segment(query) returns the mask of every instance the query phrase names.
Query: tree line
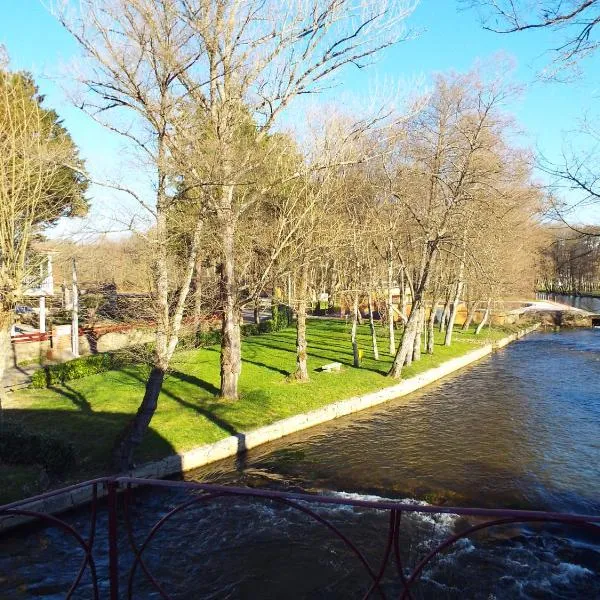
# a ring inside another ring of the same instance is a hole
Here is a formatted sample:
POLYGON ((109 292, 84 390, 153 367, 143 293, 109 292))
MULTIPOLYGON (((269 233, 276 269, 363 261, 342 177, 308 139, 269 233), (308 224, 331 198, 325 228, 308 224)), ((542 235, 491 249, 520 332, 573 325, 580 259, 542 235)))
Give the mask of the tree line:
MULTIPOLYGON (((431 91, 417 98, 403 114, 382 109, 363 116, 329 106, 318 114, 305 113, 298 134, 283 127, 294 105, 326 88, 333 77, 347 67, 368 65, 378 53, 409 36, 403 24, 415 6, 413 2, 330 0, 297 0, 285 3, 256 0, 83 0, 76 12, 57 4, 55 15, 79 43, 84 59, 79 78, 83 92, 78 104, 92 118, 128 141, 145 173, 151 173, 153 196, 123 182, 104 182, 135 199, 148 215, 149 225, 136 233, 136 251, 148 290, 148 307, 156 332, 145 390, 138 411, 116 442, 112 458, 116 468, 128 468, 156 410, 165 374, 186 328, 202 326, 198 315, 217 312, 221 320, 220 396, 233 401, 239 397, 242 310, 265 297, 291 305, 296 315, 296 367, 289 379, 308 381, 306 323, 311 299, 322 292, 348 307, 353 322, 350 337, 355 367, 361 364, 356 332, 363 305, 368 313, 375 357, 384 351, 395 357, 388 376, 400 379, 404 366, 434 350, 433 337, 436 315, 445 331, 445 344, 450 346, 460 303, 467 302, 467 327, 480 310, 480 330, 488 319, 493 299, 530 290, 534 285, 541 193, 531 176, 531 153, 520 146, 505 105, 516 93, 496 67, 436 76, 431 91), (388 340, 386 350, 377 348, 374 309, 384 318, 388 340)), ((63 160, 77 178, 85 175, 84 166, 63 160)))

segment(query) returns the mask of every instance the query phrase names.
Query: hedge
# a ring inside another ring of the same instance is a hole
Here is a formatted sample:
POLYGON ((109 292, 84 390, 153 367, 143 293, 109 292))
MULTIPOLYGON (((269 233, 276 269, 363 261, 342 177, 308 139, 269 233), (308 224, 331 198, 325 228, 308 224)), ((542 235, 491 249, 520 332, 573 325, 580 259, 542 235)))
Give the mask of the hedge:
MULTIPOLYGON (((136 349, 131 347, 118 351, 85 356, 62 363, 47 366, 35 372, 32 376, 31 387, 38 389, 63 384, 67 381, 77 379, 104 372, 140 362, 140 356, 147 355, 152 352, 153 343, 141 345, 136 349)), ((293 314, 291 308, 284 305, 274 305, 272 311, 273 317, 263 321, 259 324, 249 323, 241 325, 241 333, 243 337, 279 331, 291 325, 293 314)), ((180 344, 197 348, 221 344, 221 330, 210 330, 196 332, 189 336, 182 337, 180 344)))
POLYGON ((31 387, 39 389, 49 387, 53 385, 58 385, 70 380, 77 379, 91 375, 122 367, 129 363, 133 363, 133 353, 131 353, 131 358, 128 359, 126 353, 122 352, 110 352, 85 356, 62 363, 47 366, 35 372, 32 376, 31 387))
POLYGON ((71 443, 42 433, 29 432, 22 425, 12 422, 5 422, 0 430, 0 462, 10 464, 33 465, 40 465, 51 475, 62 475, 75 466, 75 449, 71 443))

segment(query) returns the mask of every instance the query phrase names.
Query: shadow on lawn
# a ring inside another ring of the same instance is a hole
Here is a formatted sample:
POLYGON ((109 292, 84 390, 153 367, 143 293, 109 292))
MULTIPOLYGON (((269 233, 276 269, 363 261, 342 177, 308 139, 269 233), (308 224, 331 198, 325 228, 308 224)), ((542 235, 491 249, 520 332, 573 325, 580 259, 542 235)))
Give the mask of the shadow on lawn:
MULTIPOLYGON (((288 352, 293 354, 297 353, 295 349, 286 348, 275 344, 271 344, 261 340, 260 342, 253 342, 265 348, 268 348, 288 352)), ((308 348, 308 353, 309 357, 313 357, 322 358, 326 360, 331 360, 331 355, 329 356, 317 355, 311 352, 311 346, 309 341, 308 348)), ((272 367, 266 367, 269 368, 274 368, 272 367)))
POLYGON ((290 371, 258 360, 256 360, 257 351, 256 346, 263 347, 264 345, 254 340, 250 341, 246 340, 243 349, 243 355, 242 362, 247 363, 273 371, 286 377, 290 375, 290 371))
MULTIPOLYGON (((241 432, 230 423, 218 415, 216 411, 224 405, 220 402, 202 400, 202 406, 199 401, 193 402, 182 398, 170 390, 167 385, 163 385, 160 395, 165 395, 179 404, 196 412, 218 427, 223 431, 237 438, 238 442, 238 446, 237 451, 240 456, 247 452, 245 434, 241 432)), ((195 376, 177 371, 170 371, 169 375, 181 381, 206 390, 216 396, 219 392, 219 388, 195 376)), ((145 379, 134 373, 130 373, 131 377, 137 378, 140 382, 145 383, 145 379)))
MULTIPOLYGON (((110 453, 116 437, 133 416, 129 413, 75 411, 77 410, 24 409, 8 408, 3 411, 5 420, 22 424, 29 431, 43 433, 71 442, 75 448, 76 464, 73 470, 65 474, 65 479, 49 481, 52 487, 59 487, 75 480, 81 481, 108 474, 112 472, 110 465, 110 453)), ((145 435, 142 450, 144 460, 163 458, 176 452, 172 444, 150 427, 145 435)), ((29 496, 42 492, 45 487, 35 473, 23 489, 17 490, 0 489, 0 505, 9 498, 29 496)))
POLYGON ((212 384, 193 375, 189 374, 176 370, 169 370, 167 377, 171 376, 181 381, 203 389, 214 395, 218 395, 220 391, 217 387, 212 384))
POLYGON ((237 438, 237 447, 236 468, 243 470, 246 465, 246 457, 247 453, 246 440, 246 435, 237 429, 230 423, 215 412, 219 408, 219 404, 209 401, 206 406, 183 399, 167 389, 163 388, 162 392, 167 396, 179 404, 194 411, 204 417, 222 430, 237 438))
POLYGON ((84 412, 91 413, 92 409, 91 405, 84 395, 65 383, 60 386, 48 386, 48 389, 58 394, 63 396, 72 402, 79 409, 84 412))
MULTIPOLYGON (((353 368, 352 361, 353 354, 351 350, 337 350, 334 346, 324 347, 313 344, 309 338, 308 345, 308 355, 309 359, 321 359, 327 362, 334 360, 343 364, 348 367, 353 368), (322 350, 322 353, 318 354, 313 350, 322 350)), ((383 375, 387 374, 390 365, 382 360, 381 364, 371 361, 373 366, 368 366, 364 363, 360 368, 366 371, 371 371, 383 375)), ((291 350, 277 345, 268 343, 264 340, 257 340, 252 343, 263 347, 277 350, 281 350, 295 353, 295 349, 291 350)), ((278 371, 287 376, 288 372, 266 364, 252 361, 244 358, 245 361, 273 370, 278 371)))

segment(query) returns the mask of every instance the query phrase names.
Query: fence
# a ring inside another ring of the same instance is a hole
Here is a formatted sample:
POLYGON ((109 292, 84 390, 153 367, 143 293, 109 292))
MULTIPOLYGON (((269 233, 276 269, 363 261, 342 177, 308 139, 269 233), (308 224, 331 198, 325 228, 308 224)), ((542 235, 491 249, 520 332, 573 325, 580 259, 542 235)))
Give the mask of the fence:
MULTIPOLYGON (((235 498, 244 502, 267 501, 299 513, 337 539, 363 571, 365 584, 360 597, 390 597, 382 582, 393 570, 399 592, 393 596, 411 600, 420 577, 434 560, 461 541, 483 530, 508 525, 535 524, 540 525, 561 524, 595 536, 596 543, 600 541, 600 516, 531 511, 436 506, 388 501, 317 495, 186 482, 117 477, 97 479, 0 507, 0 523, 24 518, 41 520, 44 525, 61 530, 82 553, 83 559, 64 597, 69 598, 80 592, 79 588, 85 578, 93 598, 135 598, 134 579, 142 575, 158 597, 171 598, 169 585, 154 574, 145 559, 145 555, 160 531, 176 516, 200 506, 206 506, 224 499, 235 498), (459 531, 451 531, 442 539, 437 540, 410 568, 403 562, 401 526, 403 516, 415 513, 430 515, 456 515, 466 518, 467 525, 459 531), (326 509, 347 508, 387 515, 387 527, 381 543, 381 551, 376 561, 357 546, 351 535, 330 519, 326 509), (49 511, 54 499, 65 494, 77 495, 86 494, 90 496, 89 517, 85 533, 67 517, 54 516, 45 510, 27 509, 34 503, 46 502, 49 511), (157 519, 136 540, 136 526, 131 516, 136 496, 142 490, 151 490, 155 499, 158 495, 163 503, 157 519), (174 505, 170 496, 162 497, 159 493, 169 491, 188 493, 174 505), (123 560, 123 538, 128 542, 128 561, 123 560), (107 530, 103 532, 103 543, 98 542, 100 524, 107 530), (105 567, 105 577, 99 576, 98 567, 101 562, 105 567)), ((30 525, 18 535, 24 540, 30 532, 30 525)), ((294 581, 289 581, 290 594, 294 589, 294 581)))

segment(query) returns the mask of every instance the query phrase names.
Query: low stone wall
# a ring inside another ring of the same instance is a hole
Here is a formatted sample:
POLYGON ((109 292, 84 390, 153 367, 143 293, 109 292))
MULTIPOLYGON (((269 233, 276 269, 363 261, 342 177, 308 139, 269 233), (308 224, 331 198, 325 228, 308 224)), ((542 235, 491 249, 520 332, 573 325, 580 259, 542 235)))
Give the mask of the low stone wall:
MULTIPOLYGON (((79 336, 79 345, 80 355, 87 355, 117 350, 131 346, 152 342, 155 338, 154 330, 150 328, 133 328, 125 330, 101 332, 97 334, 89 333, 79 336)), ((19 342, 12 345, 15 364, 36 360, 43 364, 48 361, 60 361, 73 359, 71 348, 70 327, 68 333, 62 335, 56 328, 53 332, 52 341, 43 341, 19 342)))
MULTIPOLYGON (((191 470, 234 455, 260 445, 346 415, 361 411, 393 399, 407 395, 467 366, 537 329, 539 324, 535 325, 444 363, 439 366, 376 392, 354 397, 329 404, 313 411, 293 416, 247 432, 225 438, 214 443, 201 446, 188 451, 145 464, 127 473, 130 477, 156 479, 191 470)), ((40 501, 33 501, 26 506, 28 510, 46 513, 59 513, 89 502, 92 497, 92 489, 83 488, 40 501)), ((30 517, 17 517, 8 521, 0 522, 0 531, 17 526, 30 520, 30 517)), ((100 497, 106 493, 103 488, 98 490, 100 497)))
POLYGON ((51 349, 51 345, 50 341, 47 340, 43 341, 37 341, 12 343, 12 349, 13 355, 11 358, 11 363, 13 362, 18 365, 25 362, 38 361, 43 364, 46 359, 51 349))

